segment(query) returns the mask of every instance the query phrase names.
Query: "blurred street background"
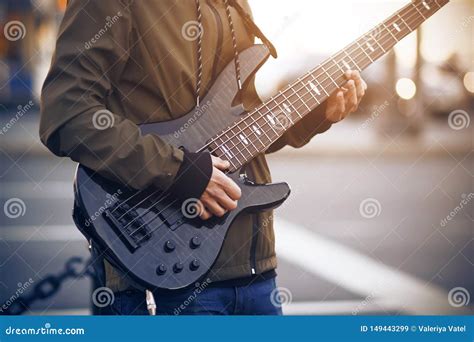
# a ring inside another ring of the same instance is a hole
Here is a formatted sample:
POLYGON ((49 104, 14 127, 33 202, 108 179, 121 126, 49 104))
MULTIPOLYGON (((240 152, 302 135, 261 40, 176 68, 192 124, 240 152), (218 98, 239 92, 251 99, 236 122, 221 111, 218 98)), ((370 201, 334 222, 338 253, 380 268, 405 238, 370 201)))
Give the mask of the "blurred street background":
MULTIPOLYGON (((363 73, 370 89, 358 112, 298 150, 287 148, 268 157, 274 181, 287 181, 293 189, 290 199, 276 211, 277 253, 279 257, 278 278, 287 314, 473 314, 474 288, 474 189, 473 120, 474 106, 474 4, 472 0, 453 0, 389 54, 363 73)), ((87 243, 74 226, 71 216, 73 199, 72 184, 76 165, 68 160, 55 157, 42 146, 38 138, 39 93, 50 62, 58 26, 66 5, 66 0, 0 0, 0 203, 2 208, 15 201, 18 205, 19 213, 0 212, 0 303, 14 300, 19 288, 27 295, 46 275, 63 273, 66 261, 75 256, 88 259, 87 243)), ((279 51, 279 58, 268 62, 257 75, 257 87, 262 99, 267 97, 359 36, 407 2, 395 0, 275 1, 270 2, 251 0, 255 21, 274 43, 279 51)), ((90 314, 92 282, 89 278, 67 279, 53 297, 33 303, 30 314, 90 314)))

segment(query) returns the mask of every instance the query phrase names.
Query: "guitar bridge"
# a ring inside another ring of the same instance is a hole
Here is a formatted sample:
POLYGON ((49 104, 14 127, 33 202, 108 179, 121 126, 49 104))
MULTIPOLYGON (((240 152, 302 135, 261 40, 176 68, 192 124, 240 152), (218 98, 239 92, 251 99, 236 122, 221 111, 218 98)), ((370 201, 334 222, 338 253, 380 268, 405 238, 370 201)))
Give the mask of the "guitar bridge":
POLYGON ((122 204, 119 202, 114 206, 105 210, 103 214, 104 218, 109 222, 120 238, 129 249, 132 252, 139 248, 141 244, 151 238, 151 233, 144 221, 139 215, 136 210, 130 208, 130 207, 127 203, 122 204))

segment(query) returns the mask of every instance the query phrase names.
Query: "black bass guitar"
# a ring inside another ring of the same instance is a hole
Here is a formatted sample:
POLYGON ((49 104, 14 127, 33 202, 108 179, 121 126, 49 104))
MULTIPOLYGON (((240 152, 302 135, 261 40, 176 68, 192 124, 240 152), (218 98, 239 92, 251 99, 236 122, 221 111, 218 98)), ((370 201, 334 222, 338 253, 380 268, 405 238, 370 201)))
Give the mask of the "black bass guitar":
MULTIPOLYGON (((183 202, 172 197, 168 192, 155 189, 134 191, 121 184, 114 183, 82 165, 78 166, 75 181, 75 198, 74 219, 82 233, 102 249, 110 262, 124 270, 131 277, 146 288, 175 289, 186 287, 206 275, 218 256, 230 225, 241 212, 266 210, 277 207, 289 196, 290 190, 286 183, 270 184, 253 184, 240 171, 243 166, 258 154, 262 153, 287 130, 320 104, 333 92, 345 82, 344 72, 349 69, 361 71, 385 54, 399 41, 410 33, 449 1, 445 0, 418 0, 410 3, 352 43, 251 111, 245 113, 242 106, 231 106, 238 91, 233 61, 225 68, 200 104, 183 117, 172 121, 140 125, 142 134, 156 134, 168 143, 192 151, 208 150, 217 156, 230 162, 231 168, 228 174, 241 188, 242 196, 238 203, 238 207, 221 218, 214 218, 205 221, 198 218, 199 204, 195 198, 183 202)), ((242 81, 248 80, 269 57, 269 49, 263 45, 254 45, 240 53, 242 81)))

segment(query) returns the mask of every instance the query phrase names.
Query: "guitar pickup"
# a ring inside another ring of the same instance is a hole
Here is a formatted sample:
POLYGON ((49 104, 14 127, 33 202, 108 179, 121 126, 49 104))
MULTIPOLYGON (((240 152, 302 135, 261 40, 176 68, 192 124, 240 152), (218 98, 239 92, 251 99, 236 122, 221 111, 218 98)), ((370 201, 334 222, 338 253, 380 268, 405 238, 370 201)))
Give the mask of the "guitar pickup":
POLYGON ((119 237, 130 250, 132 252, 139 248, 142 243, 150 239, 151 233, 144 221, 135 210, 131 209, 127 204, 120 205, 120 203, 113 207, 106 209, 103 214, 105 219, 109 222, 119 237))

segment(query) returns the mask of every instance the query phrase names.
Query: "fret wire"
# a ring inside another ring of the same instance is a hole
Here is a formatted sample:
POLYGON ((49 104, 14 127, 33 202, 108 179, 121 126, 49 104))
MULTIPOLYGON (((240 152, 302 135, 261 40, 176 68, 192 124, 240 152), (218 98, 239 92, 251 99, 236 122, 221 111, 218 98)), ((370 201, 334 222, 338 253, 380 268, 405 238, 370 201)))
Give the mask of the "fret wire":
POLYGON ((409 31, 412 32, 413 30, 405 21, 398 13, 397 15, 405 25, 407 28, 408 26, 409 31))
MULTIPOLYGON (((251 138, 252 135, 255 135, 252 129, 248 126, 247 127, 241 130, 243 135, 244 135, 246 140, 250 142, 250 145, 255 148, 255 153, 257 153, 257 155, 260 151, 254 143, 252 139, 251 138), (245 133, 245 129, 248 129, 249 133, 247 134, 245 133)), ((252 156, 252 152, 248 149, 250 156, 252 156)))
POLYGON ((335 59, 331 59, 333 62, 341 71, 342 73, 346 72, 338 65, 340 64, 336 62, 335 59))
MULTIPOLYGON (((267 105, 265 105, 265 107, 268 111, 266 115, 265 114, 265 118, 268 124, 268 116, 271 116, 273 119, 275 116, 272 110, 269 109, 267 105)), ((273 125, 270 125, 270 127, 273 131, 273 133, 275 133, 279 138, 279 133, 274 129, 273 125)), ((277 105, 272 108, 272 109, 276 109, 274 108, 278 107, 278 105, 272 98, 272 101, 277 105)))
POLYGON ((356 42, 359 47, 359 49, 361 49, 368 58, 372 64, 374 61, 370 56, 360 44, 358 40, 356 42))
MULTIPOLYGON (((237 158, 237 162, 241 163, 240 162, 239 159, 232 153, 228 156, 227 160, 229 160, 229 161, 234 168, 236 168, 233 161, 232 160, 233 157, 237 158)), ((222 138, 218 138, 223 141, 222 142, 219 146, 219 144, 217 144, 218 148, 222 150, 222 146, 225 146, 225 149, 228 151, 230 151, 227 147, 222 138)), ((222 151, 224 156, 228 155, 226 151, 222 151)), ((226 134, 225 134, 226 136, 228 135, 226 134)))
POLYGON ((332 78, 331 75, 327 73, 327 72, 323 66, 322 64, 321 67, 322 69, 326 74, 336 87, 337 89, 338 85, 332 78))
POLYGON ((235 127, 238 128, 237 139, 238 137, 239 144, 242 143, 242 144, 249 153, 250 156, 252 156, 252 153, 250 149, 249 148, 248 143, 247 144, 242 140, 241 135, 243 135, 246 141, 251 143, 251 144, 255 149, 257 153, 259 151, 257 147, 253 144, 253 142, 250 138, 250 136, 251 135, 253 131, 251 130, 249 125, 248 125, 245 120, 240 123, 244 123, 248 126, 244 128, 237 126, 235 127), (245 129, 248 129, 250 132, 250 134, 245 133, 245 129))
POLYGON ((310 97, 314 99, 317 103, 319 105, 321 104, 317 98, 313 93, 314 91, 309 84, 311 83, 312 85, 312 81, 308 81, 310 82, 307 82, 305 86, 302 87, 304 88, 308 88, 308 87, 311 89, 307 89, 309 94, 310 94, 310 97))
POLYGON ((387 24, 383 23, 382 24, 384 27, 390 34, 395 40, 397 42, 399 41, 391 31, 386 25, 387 24))
MULTIPOLYGON (((293 124, 294 124, 293 119, 291 117, 291 112, 287 114, 289 114, 288 116, 286 113, 286 108, 284 105, 284 109, 282 111, 288 118, 291 122, 293 124)), ((290 103, 289 99, 283 93, 280 95, 282 95, 287 103, 287 104, 288 108, 290 108, 290 106, 294 108, 294 106, 289 104, 288 103, 290 103)), ((297 112, 299 111, 296 111, 298 115, 298 116, 303 117, 297 112)), ((286 102, 283 102, 283 106, 285 103, 286 102)))
POLYGON ((360 73, 362 70, 353 59, 346 51, 347 50, 343 50, 344 52, 349 58, 358 70, 360 73))
POLYGON ((423 18, 424 19, 426 20, 427 19, 419 9, 418 9, 416 4, 412 3, 411 5, 413 5, 416 10, 423 18))
POLYGON ((230 131, 231 134, 235 134, 233 136, 229 137, 228 137, 226 132, 226 135, 228 140, 226 140, 232 144, 232 146, 227 147, 229 151, 231 151, 233 155, 237 158, 238 164, 242 165, 244 164, 246 160, 246 156, 243 154, 241 149, 237 148, 238 144, 235 143, 234 139, 236 139, 235 133, 233 131, 233 127, 230 131), (237 156, 239 156, 238 155, 239 153, 243 158, 242 162, 237 156))
MULTIPOLYGON (((315 80, 314 74, 310 73, 308 75, 303 78, 310 76, 315 80)), ((327 95, 327 93, 324 88, 325 87, 322 87, 318 81, 316 81, 321 87, 326 93, 327 95)), ((290 87, 294 92, 294 88, 293 90, 294 85, 290 85, 289 89, 290 87)), ((265 103, 265 107, 271 112, 271 111, 265 103)), ((324 72, 329 76, 330 76, 324 69, 323 67, 324 72)), ((363 49, 362 49, 365 54, 367 52, 363 49)), ((261 114, 259 110, 256 111, 260 114, 261 114)), ((359 45, 361 45, 358 42, 356 43, 359 45)), ((330 77, 333 82, 335 81, 330 77)), ((315 100, 318 102, 320 102, 317 99, 315 100)), ((313 95, 311 91, 310 93, 312 95, 313 95)), ((304 87, 303 85, 302 89, 304 87)))
MULTIPOLYGON (((311 109, 308 105, 307 105, 305 100, 302 98, 301 97, 298 92, 293 89, 295 88, 291 88, 291 89, 293 92, 305 106, 310 113, 311 109)), ((301 118, 301 115, 300 116, 301 118)))
MULTIPOLYGON (((231 148, 235 148, 243 157, 243 161, 240 161, 239 163, 240 165, 244 165, 247 161, 251 159, 252 155, 251 151, 248 149, 247 144, 243 143, 239 135, 234 135, 238 142, 231 148), (242 152, 246 151, 248 152, 248 156, 247 156, 242 152), (243 146, 243 150, 242 148, 243 146)), ((233 130, 230 131, 234 134, 233 130)), ((243 133, 239 133, 237 134, 241 134, 243 133)), ((247 141, 249 140, 247 139, 246 139, 247 141)))
POLYGON ((257 123, 252 123, 249 129, 251 128, 251 130, 257 139, 258 141, 262 146, 263 149, 266 146, 260 138, 261 133, 262 130, 261 127, 258 126, 257 123), (260 133, 258 133, 259 131, 260 133))
POLYGON ((265 120, 262 114, 258 109, 257 111, 260 115, 255 122, 256 122, 259 128, 264 132, 265 136, 269 139, 269 143, 271 143, 272 139, 268 136, 267 132, 263 129, 262 125, 258 124, 258 120, 260 120, 260 119, 264 121, 264 125, 265 124, 265 120))
POLYGON ((254 126, 255 124, 250 123, 252 124, 247 124, 247 130, 249 131, 248 136, 249 140, 250 140, 252 145, 255 147, 256 151, 257 154, 262 152, 265 149, 265 145, 263 143, 260 139, 260 137, 257 133, 254 128, 254 126), (263 150, 262 149, 258 147, 256 143, 260 143, 262 146, 263 150), (256 142, 255 140, 254 138, 256 138, 256 142))
POLYGON ((313 80, 314 80, 327 96, 330 96, 329 93, 327 93, 326 89, 323 87, 322 86, 316 78, 313 73, 310 73, 311 76, 313 80))
POLYGON ((351 55, 355 50, 358 54, 354 54, 354 62, 355 64, 356 62, 359 67, 361 72, 368 66, 373 63, 373 61, 366 52, 360 45, 358 42, 353 42, 355 43, 351 45, 351 55))

